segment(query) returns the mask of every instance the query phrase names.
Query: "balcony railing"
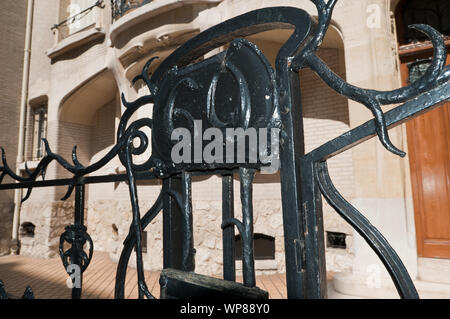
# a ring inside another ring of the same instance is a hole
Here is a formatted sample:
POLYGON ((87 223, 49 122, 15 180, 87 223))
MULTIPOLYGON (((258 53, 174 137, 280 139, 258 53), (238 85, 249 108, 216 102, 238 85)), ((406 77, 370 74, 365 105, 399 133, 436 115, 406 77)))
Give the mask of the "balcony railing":
POLYGON ((149 3, 153 1, 154 0, 111 0, 112 16, 112 21, 114 21, 118 19, 124 15, 129 11, 137 8, 149 3))

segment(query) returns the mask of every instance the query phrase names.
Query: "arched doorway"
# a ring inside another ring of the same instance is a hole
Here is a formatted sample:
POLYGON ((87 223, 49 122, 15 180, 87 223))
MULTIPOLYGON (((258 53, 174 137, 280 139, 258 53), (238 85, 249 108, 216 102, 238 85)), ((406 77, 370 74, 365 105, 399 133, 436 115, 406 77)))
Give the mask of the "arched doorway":
MULTIPOLYGON (((436 109, 407 122, 407 134, 412 187, 414 206, 418 256, 422 257, 443 258, 450 258, 450 114, 450 102, 436 109)), ((403 0, 398 3, 395 11, 395 15, 401 67, 402 83, 406 85, 414 81, 421 76, 426 69, 433 54, 432 46, 424 34, 407 27, 412 24, 422 23, 430 25, 445 35, 445 42, 448 50, 450 46, 450 2, 446 0, 430 0, 426 1, 408 0, 403 0)), ((447 64, 450 63, 449 55, 447 55, 447 64)))
MULTIPOLYGON (((58 135, 58 153, 66 159, 71 158, 72 149, 76 145, 76 150, 79 162, 86 166, 91 164, 103 157, 106 153, 115 143, 115 136, 117 119, 120 115, 120 105, 118 89, 113 75, 110 70, 104 69, 85 81, 78 87, 73 90, 62 102, 59 110, 58 135)), ((57 177, 64 177, 67 172, 58 166, 57 177)), ((57 195, 62 196, 66 190, 60 189, 57 195)), ((88 188, 87 197, 91 192, 90 188, 95 189, 91 185, 88 188)), ((105 168, 97 173, 103 174, 107 173, 105 168)))

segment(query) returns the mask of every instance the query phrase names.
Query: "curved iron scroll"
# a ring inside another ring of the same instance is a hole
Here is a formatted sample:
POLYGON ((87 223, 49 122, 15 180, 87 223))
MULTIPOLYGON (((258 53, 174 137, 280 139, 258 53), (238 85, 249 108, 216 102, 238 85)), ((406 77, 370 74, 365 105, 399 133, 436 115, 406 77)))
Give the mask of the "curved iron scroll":
POLYGON ((359 102, 367 107, 372 113, 376 121, 377 129, 377 134, 384 147, 389 151, 403 157, 407 154, 395 147, 390 140, 387 130, 384 114, 381 109, 380 105, 402 103, 413 98, 422 93, 434 87, 438 84, 438 78, 441 74, 445 64, 446 56, 446 48, 441 34, 431 27, 427 25, 419 24, 408 26, 422 32, 429 37, 434 49, 434 53, 432 62, 422 77, 410 85, 402 88, 390 91, 380 91, 360 88, 346 82, 333 72, 316 54, 318 48, 324 37, 329 25, 334 6, 338 0, 331 0, 326 3, 322 0, 312 0, 316 5, 318 10, 319 20, 318 30, 315 35, 310 40, 303 50, 292 59, 291 68, 296 71, 302 68, 307 67, 312 68, 327 85, 338 93, 348 98, 359 102))
POLYGON ((66 226, 65 231, 60 237, 60 242, 59 246, 60 256, 64 266, 67 271, 69 265, 74 263, 72 259, 81 258, 82 262, 81 267, 81 272, 85 271, 89 265, 92 258, 93 252, 93 242, 91 238, 86 231, 88 229, 84 226, 75 224, 76 225, 72 225, 66 226), (85 243, 89 243, 89 250, 88 254, 85 253, 83 247, 85 243), (64 250, 64 243, 66 242, 72 246, 68 250, 64 250))
MULTIPOLYGON (((265 8, 246 13, 219 24, 201 33, 178 48, 158 66, 153 75, 149 74, 150 65, 156 58, 150 59, 132 83, 143 80, 151 93, 130 103, 121 95, 125 110, 118 125, 117 142, 105 156, 87 167, 78 161, 76 145, 72 152, 72 163, 52 152, 48 142, 44 140, 46 154, 32 173, 25 165, 26 176, 19 176, 8 166, 3 148, 0 172, 0 184, 5 176, 9 176, 20 183, 0 185, 0 189, 28 188, 24 200, 28 199, 34 186, 69 186, 63 200, 68 199, 75 189, 76 195, 75 224, 67 227, 61 238, 60 251, 65 267, 75 253, 83 271, 91 261, 93 244, 83 224, 84 186, 87 182, 128 181, 133 220, 121 254, 117 270, 115 293, 116 298, 123 298, 126 270, 133 248, 136 248, 136 263, 138 275, 139 298, 153 298, 145 283, 143 268, 141 231, 163 210, 163 199, 172 198, 180 208, 184 218, 183 269, 193 270, 194 257, 190 185, 191 175, 197 172, 227 176, 223 229, 230 240, 230 227, 236 226, 244 239, 244 284, 251 287, 255 286, 252 241, 252 183, 255 170, 261 169, 261 162, 254 165, 234 163, 223 165, 202 162, 194 165, 175 165, 167 154, 173 143, 166 141, 177 121, 191 124, 198 117, 209 125, 224 128, 235 126, 281 128, 281 175, 288 298, 317 298, 326 296, 324 273, 325 269, 324 248, 321 239, 322 222, 320 191, 340 215, 341 215, 365 238, 387 267, 401 296, 414 299, 417 294, 404 266, 387 242, 369 222, 336 191, 328 175, 325 160, 376 135, 387 150, 402 157, 406 154, 394 146, 389 138, 387 129, 450 98, 450 68, 444 68, 446 53, 442 36, 429 26, 415 25, 411 27, 425 33, 430 39, 434 48, 433 60, 423 77, 406 87, 386 92, 356 87, 339 78, 319 59, 316 53, 329 26, 336 1, 311 0, 317 7, 319 20, 315 23, 304 10, 288 7, 265 8), (374 119, 304 155, 298 73, 301 68, 310 68, 330 87, 343 96, 361 103, 372 112, 374 119), (174 176, 181 177, 184 187, 182 192, 177 192, 164 185, 152 208, 141 218, 137 192, 136 179, 162 178, 164 183, 174 176), (273 69, 255 44, 241 38, 268 30, 294 28, 294 32, 279 51, 273 69), (240 170, 243 222, 234 218, 230 205, 232 189, 232 174, 240 170), (233 83, 237 88, 229 118, 217 116, 220 109, 215 100, 220 90, 227 90, 233 83), (126 170, 126 175, 110 177, 87 177, 117 156, 126 170), (48 165, 54 161, 72 174, 69 180, 36 181, 40 175, 44 179, 48 165), (133 156, 144 154, 151 142, 142 128, 152 129, 152 153, 149 159, 140 164, 133 163, 133 156), (142 118, 129 123, 139 108, 153 102, 153 118, 142 118), (228 43, 230 47, 225 51, 200 62, 196 61, 209 51, 228 43), (385 114, 381 109, 381 105, 404 103, 385 114), (219 78, 226 73, 230 82, 220 87, 219 78), (67 251, 62 250, 65 240, 74 246, 67 251), (82 250, 85 241, 90 243, 89 255, 82 250), (132 146, 137 139, 139 147, 132 146)), ((227 265, 234 268, 232 257, 227 259, 227 265)), ((225 277, 233 279, 234 275, 227 271, 225 277)))
POLYGON ((405 267, 399 257, 383 236, 360 212, 344 199, 334 186, 329 175, 326 161, 315 164, 315 173, 321 191, 329 204, 335 209, 337 213, 353 227, 366 241, 375 252, 381 260, 390 274, 399 293, 401 298, 417 298, 419 297, 412 281, 405 267))
MULTIPOLYGON (((134 231, 130 230, 130 231, 123 244, 124 246, 121 253, 118 264, 117 268, 115 290, 115 299, 123 299, 124 297, 126 273, 132 251, 135 246, 136 241, 136 237, 134 231)), ((150 223, 159 213, 163 207, 163 197, 164 191, 161 191, 155 203, 147 212, 142 218, 140 222, 141 226, 141 229, 145 229, 150 223)))

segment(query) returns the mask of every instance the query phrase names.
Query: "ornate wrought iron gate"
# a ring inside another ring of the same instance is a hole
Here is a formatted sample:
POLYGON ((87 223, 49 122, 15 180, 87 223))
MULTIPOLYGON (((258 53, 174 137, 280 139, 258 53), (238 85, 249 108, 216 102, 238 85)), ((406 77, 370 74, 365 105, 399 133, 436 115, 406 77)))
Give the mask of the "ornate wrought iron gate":
MULTIPOLYGON (((161 284, 166 297, 198 296, 213 291, 218 295, 264 298, 268 295, 256 287, 253 244, 252 182, 256 171, 271 163, 256 161, 237 162, 235 157, 225 163, 209 162, 194 159, 192 163, 175 163, 170 156, 175 142, 171 139, 176 126, 195 134, 195 121, 201 121, 203 129, 216 128, 223 132, 228 128, 264 128, 280 130, 280 151, 276 157, 280 165, 288 298, 326 298, 326 277, 321 195, 365 239, 387 268, 402 298, 417 298, 418 294, 401 260, 386 240, 364 216, 342 197, 333 185, 327 169, 327 160, 376 135, 387 150, 399 156, 406 155, 390 142, 388 130, 450 98, 450 68, 443 68, 446 54, 442 36, 426 24, 411 26, 429 36, 434 48, 434 58, 424 76, 407 87, 385 92, 355 87, 338 77, 316 55, 330 22, 335 1, 312 0, 318 9, 318 21, 313 20, 304 10, 288 7, 275 7, 256 10, 226 21, 207 30, 185 43, 164 60, 151 76, 148 72, 153 57, 133 81, 143 80, 151 93, 129 103, 122 94, 122 101, 126 109, 121 118, 117 133, 117 143, 102 159, 87 167, 78 162, 76 148, 72 151, 72 163, 53 152, 45 140, 46 155, 35 170, 24 177, 16 175, 6 162, 5 153, 2 148, 1 180, 6 174, 18 182, 0 185, 0 189, 27 188, 26 201, 34 187, 68 186, 64 201, 75 191, 75 224, 67 226, 60 240, 60 255, 66 270, 77 264, 83 273, 89 265, 93 254, 93 243, 84 224, 85 184, 127 181, 133 217, 117 268, 115 298, 123 298, 126 270, 131 255, 135 247, 139 298, 153 298, 144 280, 141 231, 162 211, 163 217, 163 270, 161 284), (343 96, 361 103, 372 112, 374 119, 365 123, 305 154, 298 71, 303 68, 311 68, 330 87, 343 96), (191 195, 192 176, 219 175, 222 179, 223 276, 225 281, 204 278, 195 274, 195 257, 191 195), (278 53, 274 70, 254 44, 242 38, 262 31, 293 28, 294 32, 278 53), (136 181, 162 178, 162 190, 152 208, 144 214, 140 212, 136 181), (243 245, 243 285, 235 283, 234 237, 235 225, 241 236, 243 245), (126 175, 89 176, 117 156, 126 169, 126 175), (73 175, 72 179, 38 180, 44 174, 48 165, 55 161, 73 175), (233 175, 239 175, 243 220, 234 218, 233 175), (132 115, 142 106, 153 102, 153 119, 143 118, 131 122, 132 115), (152 155, 145 163, 135 164, 132 157, 144 153, 151 144, 152 155), (225 51, 199 62, 207 52, 229 43, 225 51), (384 114, 380 105, 402 104, 384 114), (152 129, 151 141, 143 131, 145 127, 152 129), (224 114, 227 104, 234 110, 224 114), (89 252, 83 251, 85 243, 89 243, 89 252), (69 250, 63 250, 66 242, 72 246, 69 250), (218 80, 226 74, 227 81, 218 80)), ((81 286, 73 288, 72 298, 80 298, 82 290, 81 286)), ((267 146, 266 154, 276 151, 267 146)))

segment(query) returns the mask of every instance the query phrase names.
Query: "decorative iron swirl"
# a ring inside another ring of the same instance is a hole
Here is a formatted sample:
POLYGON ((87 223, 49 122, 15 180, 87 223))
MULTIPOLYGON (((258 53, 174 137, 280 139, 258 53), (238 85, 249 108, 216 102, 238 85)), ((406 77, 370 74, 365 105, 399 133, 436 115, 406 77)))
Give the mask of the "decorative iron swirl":
POLYGON ((384 264, 390 275, 399 293, 401 298, 411 298, 416 299, 419 297, 412 281, 406 269, 401 260, 394 250, 383 236, 358 210, 345 200, 335 187, 332 182, 328 172, 327 162, 320 162, 315 165, 315 173, 321 192, 327 201, 336 211, 346 221, 362 236, 384 264))
POLYGON ((326 3, 322 0, 311 0, 316 6, 318 11, 319 21, 316 33, 310 40, 303 50, 293 57, 291 65, 292 70, 297 71, 303 68, 308 67, 318 74, 319 77, 331 88, 341 95, 365 105, 372 113, 375 119, 377 128, 377 134, 382 145, 389 151, 404 158, 406 153, 396 148, 390 140, 388 133, 384 114, 380 106, 385 105, 405 102, 432 88, 438 84, 438 79, 444 69, 446 56, 446 49, 442 35, 430 26, 421 24, 416 24, 409 27, 422 32, 427 35, 433 45, 434 51, 432 62, 422 77, 408 86, 389 91, 381 91, 369 89, 365 89, 349 84, 333 72, 316 54, 318 48, 322 42, 330 23, 333 10, 337 0, 331 0, 326 3))
MULTIPOLYGON (((150 118, 142 118, 133 122, 127 127, 128 123, 134 113, 141 107, 150 103, 154 103, 156 90, 149 78, 149 68, 154 60, 158 59, 158 57, 152 57, 145 65, 140 75, 136 76, 131 83, 135 84, 138 80, 142 80, 149 89, 151 93, 148 95, 143 96, 132 102, 127 101, 123 93, 122 93, 121 98, 122 102, 126 109, 122 115, 118 126, 117 135, 117 140, 120 141, 125 139, 129 141, 129 136, 133 134, 133 139, 139 139, 139 147, 136 148, 131 145, 131 151, 133 155, 141 155, 148 149, 149 141, 147 136, 141 129, 145 127, 152 129, 153 127, 153 120, 150 118)), ((131 169, 135 171, 143 171, 152 169, 155 165, 151 157, 143 163, 138 165, 131 162, 131 169)), ((119 156, 121 163, 126 167, 126 158, 125 153, 122 152, 119 156)), ((123 146, 127 145, 125 142, 123 146)))
MULTIPOLYGON (((62 200, 68 199, 74 190, 76 182, 84 176, 98 170, 111 161, 114 157, 118 156, 122 164, 126 167, 129 180, 130 193, 133 211, 133 220, 140 219, 134 176, 134 172, 149 170, 153 167, 151 159, 141 164, 133 163, 132 155, 141 155, 148 149, 149 139, 142 128, 146 127, 152 129, 153 123, 152 119, 148 118, 139 119, 128 125, 130 118, 141 106, 153 102, 153 96, 144 96, 131 103, 127 102, 122 93, 122 100, 126 110, 121 118, 117 132, 117 143, 99 160, 88 166, 82 165, 78 158, 76 145, 72 148, 72 163, 52 151, 47 140, 43 138, 46 154, 40 161, 35 170, 31 172, 25 162, 25 170, 26 176, 17 175, 8 165, 4 149, 1 147, 2 166, 0 166, 0 184, 5 176, 9 176, 18 182, 35 182, 40 175, 44 179, 47 168, 50 163, 55 161, 66 170, 73 174, 73 180, 62 200), (132 142, 138 140, 140 146, 134 147, 132 142)), ((81 272, 87 268, 92 258, 93 250, 93 242, 86 230, 86 226, 75 224, 66 227, 65 232, 61 235, 59 249, 62 262, 66 269, 71 264, 73 259, 81 258, 81 272), (89 245, 89 253, 84 252, 83 247, 87 241, 89 245), (64 252, 65 241, 73 246, 64 252)), ((142 256, 138 256, 139 294, 144 294, 149 298, 153 298, 145 283, 142 264, 142 256)), ((152 87, 148 77, 148 67, 155 58, 151 58, 143 69, 142 74, 133 79, 133 83, 142 79, 152 91, 152 87)), ((141 235, 138 227, 131 227, 135 239, 133 243, 138 254, 141 253, 141 235)), ((31 185, 22 201, 29 199, 32 189, 31 185)))
MULTIPOLYGON (((251 116, 251 109, 250 90, 246 78, 239 68, 225 57, 224 62, 219 65, 211 80, 206 98, 206 119, 214 128, 237 127, 242 127, 248 129, 251 116), (220 76, 229 71, 238 84, 240 101, 239 105, 235 105, 234 118, 231 122, 224 122, 217 116, 215 104, 216 91, 220 76)), ((186 87, 193 91, 199 90, 200 86, 195 80, 188 75, 179 79, 171 88, 168 95, 166 109, 164 116, 164 121, 168 128, 167 133, 169 140, 174 129, 174 116, 182 116, 187 119, 192 128, 194 124, 194 118, 188 110, 175 106, 175 101, 179 91, 180 86, 186 87)), ((250 42, 243 39, 236 39, 230 45, 230 47, 239 49, 243 45, 247 45, 253 49, 257 48, 250 42)), ((146 81, 148 87, 155 89, 155 86, 148 77, 146 81)), ((178 69, 175 68, 168 71, 168 73, 176 73, 178 69)), ((174 145, 177 142, 173 141, 174 145)))
MULTIPOLYGON (((124 297, 125 282, 127 269, 132 251, 136 244, 136 234, 131 228, 123 244, 123 248, 119 259, 116 276, 115 293, 115 299, 123 299, 124 297)), ((141 219, 140 224, 141 229, 145 229, 158 214, 162 210, 163 206, 163 195, 165 192, 163 188, 160 193, 157 199, 153 205, 141 219)))
POLYGON ((170 136, 174 130, 174 116, 180 115, 186 118, 193 127, 194 124, 194 119, 190 113, 186 110, 179 108, 175 108, 175 102, 178 92, 178 88, 182 85, 188 88, 193 91, 198 89, 198 85, 191 77, 187 77, 181 79, 174 85, 169 94, 167 105, 167 112, 165 112, 165 121, 168 127, 167 134, 170 136))
POLYGON ((138 130, 139 126, 132 127, 132 134, 126 135, 128 136, 125 148, 118 156, 122 156, 121 160, 123 161, 126 168, 128 178, 128 182, 133 219, 129 230, 134 232, 136 241, 135 244, 137 273, 138 277, 138 293, 139 299, 142 299, 144 295, 150 299, 154 298, 151 294, 146 284, 143 266, 142 253, 142 231, 140 221, 140 210, 138 201, 136 181, 134 175, 135 172, 133 168, 132 155, 138 153, 142 150, 141 145, 138 150, 134 149, 132 145, 133 139, 140 138, 142 143, 149 142, 144 139, 145 134, 141 131, 138 130))
MULTIPOLYGON (((110 162, 114 157, 118 155, 121 162, 125 167, 126 163, 124 151, 126 146, 130 141, 130 136, 134 137, 131 140, 139 139, 139 146, 135 148, 131 145, 131 151, 133 155, 139 155, 144 153, 150 144, 147 135, 141 129, 145 127, 152 129, 153 123, 150 118, 143 118, 135 121, 127 127, 130 118, 140 107, 153 101, 152 96, 145 96, 132 103, 128 103, 122 94, 122 99, 124 104, 127 108, 120 120, 117 136, 117 143, 100 159, 94 163, 88 166, 82 165, 78 158, 77 151, 77 145, 72 148, 72 163, 52 151, 47 140, 43 139, 46 154, 39 162, 35 170, 30 171, 25 162, 25 176, 17 175, 8 165, 4 149, 0 147, 1 151, 0 184, 6 175, 19 182, 35 182, 40 175, 44 179, 47 168, 50 163, 55 161, 66 170, 73 174, 74 183, 70 184, 66 193, 61 200, 65 200, 69 198, 73 191, 75 182, 82 177, 98 170, 110 162)), ((132 163, 132 170, 139 171, 149 170, 153 167, 152 162, 149 160, 139 165, 132 163)), ((143 74, 137 77, 134 81, 138 79, 149 80, 146 74, 149 64, 155 59, 151 59, 144 68, 143 74)), ((30 197, 32 191, 32 187, 28 187, 26 195, 22 198, 22 202, 26 200, 30 197)))
POLYGON ((74 263, 71 261, 75 258, 81 258, 81 263, 80 268, 83 273, 89 265, 92 258, 93 252, 93 242, 91 238, 87 232, 87 228, 85 226, 77 224, 65 226, 65 232, 60 236, 59 251, 62 262, 67 271, 69 265, 74 263), (68 250, 64 251, 64 243, 67 242, 72 246, 68 250), (87 255, 84 250, 84 246, 86 242, 89 244, 89 251, 87 255))
MULTIPOLYGON (((236 127, 240 125, 245 129, 248 128, 251 115, 251 103, 248 85, 244 75, 242 73, 234 64, 227 60, 214 75, 211 82, 208 92, 207 103, 207 116, 211 124, 218 128, 223 128, 232 125, 236 127), (227 69, 233 76, 239 85, 240 105, 240 109, 236 107, 234 111, 234 117, 233 122, 224 122, 219 119, 216 113, 215 104, 215 98, 217 85, 221 74, 225 72, 227 69), (238 116, 240 113, 240 119, 238 116)), ((236 41, 232 43, 236 46, 236 41)))

